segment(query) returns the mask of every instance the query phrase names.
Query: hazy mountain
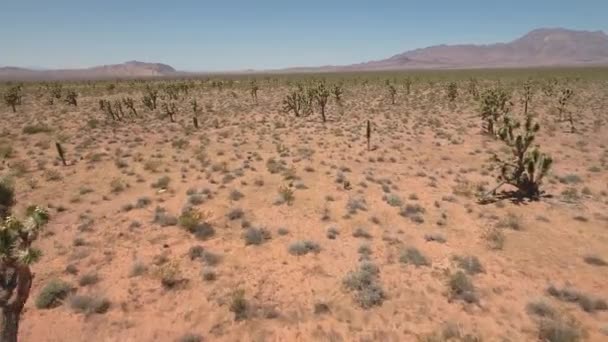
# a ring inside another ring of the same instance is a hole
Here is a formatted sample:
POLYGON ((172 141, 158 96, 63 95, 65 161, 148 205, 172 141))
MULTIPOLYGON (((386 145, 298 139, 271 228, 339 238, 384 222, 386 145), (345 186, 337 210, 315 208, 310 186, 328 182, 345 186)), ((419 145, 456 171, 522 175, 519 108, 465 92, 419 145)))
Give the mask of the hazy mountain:
POLYGON ((169 65, 158 63, 148 63, 136 61, 130 61, 125 63, 119 64, 99 66, 89 68, 77 69, 36 70, 16 67, 4 67, 0 68, 0 79, 43 79, 47 80, 60 79, 93 79, 116 78, 153 77, 166 76, 170 76, 176 73, 175 69, 169 65))
POLYGON ((387 59, 333 68, 338 70, 343 69, 369 70, 384 69, 446 68, 514 67, 547 66, 574 66, 598 64, 608 64, 608 36, 600 31, 577 31, 560 28, 542 28, 530 32, 522 37, 507 43, 499 43, 487 45, 440 45, 409 51, 395 55, 387 59))
MULTIPOLYGON (((340 71, 417 69, 468 68, 558 66, 608 65, 608 35, 600 31, 578 31, 559 28, 542 28, 530 32, 522 37, 510 42, 485 45, 441 45, 413 50, 398 54, 386 59, 345 66, 304 67, 276 70, 276 72, 317 72, 340 71)), ((19 79, 87 79, 155 77, 185 75, 192 75, 197 73, 178 72, 172 67, 166 64, 131 61, 122 64, 108 65, 82 69, 41 70, 13 67, 0 67, 0 79, 8 80, 19 79)))

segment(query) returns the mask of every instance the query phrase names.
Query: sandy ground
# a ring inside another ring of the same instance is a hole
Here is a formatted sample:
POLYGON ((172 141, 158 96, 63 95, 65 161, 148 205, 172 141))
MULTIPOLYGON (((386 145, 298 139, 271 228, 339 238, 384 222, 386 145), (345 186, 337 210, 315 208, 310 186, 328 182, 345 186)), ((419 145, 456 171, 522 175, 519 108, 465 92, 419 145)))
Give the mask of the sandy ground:
MULTIPOLYGON (((546 303, 556 321, 572 321, 584 341, 608 341, 608 312, 600 307, 587 313, 580 304, 549 295, 547 287, 568 288, 593 300, 608 300, 608 267, 586 262, 589 256, 608 261, 608 134, 607 121, 608 89, 601 83, 579 82, 574 85, 577 95, 570 108, 578 114, 576 134, 569 133, 568 123, 555 123, 553 108, 557 100, 538 93, 530 107, 543 125, 538 142, 556 161, 543 186, 548 196, 537 202, 516 203, 506 199, 481 206, 475 195, 479 188, 491 189, 497 182, 489 160, 492 153, 504 151, 501 143, 481 134, 476 102, 462 91, 455 105, 448 104, 441 85, 415 84, 409 97, 401 91, 396 105, 391 105, 382 83, 366 85, 347 85, 341 106, 331 99, 325 125, 317 113, 301 119, 281 112, 281 102, 289 88, 261 86, 258 105, 252 103, 246 89, 218 91, 199 87, 180 99, 176 124, 157 112, 146 111, 140 103, 141 93, 120 87, 111 94, 101 88, 80 90, 79 106, 47 105, 30 91, 14 115, 7 106, 0 106, 1 144, 12 146, 12 154, 2 160, 1 172, 15 178, 19 211, 32 202, 49 207, 52 219, 37 243, 45 255, 33 268, 36 277, 20 326, 20 341, 197 341, 197 335, 208 341, 537 341, 543 318, 531 312, 530 303, 546 303), (40 309, 34 304, 45 285, 55 278, 73 285, 73 294, 105 298, 112 304, 105 313, 84 314, 75 311, 70 297, 56 308, 40 309), (375 280, 385 296, 379 305, 362 308, 343 280, 362 263, 373 263, 380 270, 375 280), (153 220, 158 207, 178 218, 187 202, 204 214, 215 234, 201 240, 178 225, 164 226, 153 220), (470 276, 478 302, 468 303, 449 294, 448 279, 461 268, 455 257, 477 256, 483 270, 470 276), (111 123, 98 108, 99 98, 115 99, 134 96, 141 118, 111 123), (404 250, 414 247, 427 258, 427 265, 416 266, 400 262, 404 250), (318 244, 318 249, 302 256, 290 253, 290 245, 305 240, 318 244), (243 234, 251 227, 266 230, 260 244, 246 244, 243 234), (199 100, 201 129, 192 128, 189 100, 199 100), (276 204, 280 188, 293 190, 293 203, 276 204), (33 134, 23 133, 25 125, 44 124, 52 131, 33 134), (54 142, 61 141, 69 165, 64 167, 57 157, 54 142), (368 118, 372 123, 372 151, 366 150, 365 129, 368 118), (190 248, 201 245, 207 253, 201 258, 191 258, 190 248), (505 238, 503 248, 492 248, 491 233, 505 238), (418 208, 414 218, 400 215, 400 206, 418 208), (169 271, 177 284, 164 287, 161 280, 169 271), (152 187, 162 176, 169 176, 168 186, 152 187), (234 312, 238 303, 246 304, 239 318, 234 312), (339 233, 329 239, 331 228, 339 233)), ((518 93, 514 112, 521 113, 518 93)))

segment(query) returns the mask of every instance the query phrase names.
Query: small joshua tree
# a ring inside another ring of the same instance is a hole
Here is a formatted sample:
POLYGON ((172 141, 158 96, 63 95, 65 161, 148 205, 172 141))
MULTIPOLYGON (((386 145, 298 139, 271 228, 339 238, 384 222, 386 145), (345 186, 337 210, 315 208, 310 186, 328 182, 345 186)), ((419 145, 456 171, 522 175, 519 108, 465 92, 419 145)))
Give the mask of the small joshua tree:
POLYGON ((200 109, 198 103, 196 99, 194 99, 190 101, 190 102, 194 115, 196 115, 198 114, 200 109))
POLYGON ((155 110, 157 107, 158 91, 157 89, 153 89, 150 85, 146 85, 146 94, 143 96, 142 101, 145 107, 146 107, 150 110, 155 110))
POLYGON ((450 82, 447 87, 447 95, 448 99, 450 102, 454 102, 456 99, 458 95, 458 90, 457 83, 453 82, 450 82))
POLYGON ((175 114, 178 112, 176 104, 173 102, 168 103, 164 102, 162 105, 163 110, 165 113, 165 114, 169 116, 171 122, 175 122, 175 114))
POLYGON ((130 111, 133 116, 137 116, 137 111, 135 107, 135 102, 132 97, 122 98, 122 104, 124 104, 130 111))
POLYGON ((329 90, 326 86, 324 82, 320 82, 315 89, 314 94, 314 99, 319 107, 322 120, 325 124, 326 120, 326 108, 330 95, 331 95, 329 90))
POLYGON ((124 118, 125 116, 122 105, 121 101, 117 100, 114 102, 114 106, 116 117, 117 115, 120 120, 120 118, 124 118))
POLYGON ((335 84, 332 86, 331 93, 333 94, 336 101, 339 105, 341 103, 343 92, 343 86, 340 84, 335 84))
POLYGON ((303 104, 303 96, 302 92, 298 89, 299 90, 294 90, 289 93, 283 101, 283 106, 282 110, 286 113, 293 112, 296 117, 300 116, 303 104))
POLYGON ((21 97, 22 99, 21 90, 21 86, 12 86, 4 95, 4 100, 5 104, 11 107, 13 112, 16 112, 16 106, 20 104, 21 104, 21 97))
POLYGON ((1 311, 0 328, 0 342, 16 342, 17 340, 21 313, 30 293, 33 277, 30 266, 39 260, 42 253, 31 245, 37 238, 41 229, 48 222, 48 213, 39 207, 29 207, 26 212, 26 218, 22 221, 11 215, 11 208, 14 203, 12 187, 4 182, 0 182, 0 194, 9 194, 9 196, 2 196, 0 206, 5 207, 0 214, 0 307, 1 311))
POLYGON ((558 99, 558 108, 557 106, 558 114, 558 121, 563 121, 564 119, 565 114, 568 114, 568 109, 567 107, 570 101, 570 100, 574 94, 573 90, 569 88, 565 88, 560 91, 560 93, 558 99))
POLYGON ((391 99, 391 104, 394 105, 396 104, 396 100, 397 90, 395 86, 391 84, 387 81, 387 87, 390 99, 391 99))
POLYGON ((57 100, 61 99, 62 95, 63 87, 60 83, 55 83, 51 85, 49 85, 49 92, 52 104, 55 99, 57 100))
POLYGON ((412 80, 409 77, 404 80, 405 90, 406 95, 410 95, 411 91, 412 80))
POLYGON ((511 106, 509 95, 501 88, 486 90, 482 95, 480 100, 481 102, 481 106, 480 110, 484 128, 487 134, 492 135, 496 135, 496 126, 501 118, 505 116, 509 113, 511 106))
POLYGON ((252 80, 250 83, 250 94, 253 101, 257 104, 258 102, 257 91, 258 93, 259 87, 257 83, 256 80, 252 80))
POLYGON ((78 94, 73 90, 71 89, 66 92, 66 95, 64 100, 66 104, 70 105, 77 106, 77 102, 78 94))
POLYGON ((508 184, 517 188, 519 196, 537 200, 541 193, 540 188, 542 180, 547 174, 551 167, 553 162, 552 158, 548 155, 539 151, 538 147, 532 148, 535 137, 540 128, 539 123, 533 123, 530 116, 526 116, 523 128, 520 122, 514 120, 509 116, 502 117, 502 126, 498 133, 499 139, 505 143, 509 148, 512 154, 511 158, 505 159, 494 156, 494 161, 498 163, 500 171, 498 178, 499 184, 492 192, 504 184, 508 184))
POLYGON ((524 116, 527 117, 528 113, 529 105, 533 98, 534 94, 534 90, 533 85, 531 80, 527 80, 524 84, 523 86, 523 90, 522 94, 523 98, 522 100, 524 104, 524 116))
POLYGON ((479 98, 478 83, 477 79, 473 78, 470 78, 468 82, 468 86, 467 90, 469 94, 470 95, 475 99, 479 98))

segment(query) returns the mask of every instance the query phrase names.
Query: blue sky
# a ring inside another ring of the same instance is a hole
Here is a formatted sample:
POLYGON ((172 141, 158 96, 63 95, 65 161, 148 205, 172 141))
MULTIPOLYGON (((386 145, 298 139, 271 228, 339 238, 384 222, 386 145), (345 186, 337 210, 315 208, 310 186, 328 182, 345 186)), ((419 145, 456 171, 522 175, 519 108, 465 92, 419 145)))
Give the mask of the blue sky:
POLYGON ((352 63, 384 58, 410 49, 445 43, 488 43, 511 40, 535 28, 550 27, 608 31, 608 0, 528 0, 484 1, 474 0, 419 1, 297 0, 259 0, 241 1, 231 0, 199 1, 75 0, 0 0, 0 65, 29 66, 52 68, 84 67, 135 60, 167 63, 181 70, 238 70, 250 68, 260 69, 352 63))

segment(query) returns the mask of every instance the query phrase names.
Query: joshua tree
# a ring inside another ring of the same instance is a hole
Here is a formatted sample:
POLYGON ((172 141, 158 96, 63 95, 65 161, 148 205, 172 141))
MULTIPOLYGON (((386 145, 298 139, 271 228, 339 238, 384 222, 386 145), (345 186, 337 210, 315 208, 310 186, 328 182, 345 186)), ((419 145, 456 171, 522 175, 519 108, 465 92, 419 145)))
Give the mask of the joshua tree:
POLYGON ((486 90, 481 97, 481 106, 480 110, 485 132, 491 135, 496 135, 495 127, 501 118, 505 116, 509 113, 511 106, 509 95, 501 88, 486 90))
POLYGON ((149 109, 154 111, 157 107, 158 90, 154 89, 148 85, 146 87, 146 93, 143 97, 142 101, 144 105, 145 106, 149 109))
POLYGON ((304 103, 302 91, 298 89, 290 92, 283 101, 283 106, 282 110, 287 113, 292 112, 294 113, 296 117, 300 116, 303 104, 304 103))
POLYGON ((120 118, 124 118, 125 116, 122 105, 121 101, 117 100, 114 103, 114 107, 116 116, 120 119, 120 118))
POLYGON ((387 81, 387 87, 389 95, 391 99, 391 104, 394 105, 396 104, 396 97, 397 91, 395 86, 391 84, 387 81))
POLYGON ((558 114, 558 120, 563 122, 564 118, 564 114, 568 113, 567 105, 568 106, 570 100, 574 94, 573 90, 569 88, 565 88, 560 91, 560 94, 558 98, 558 108, 557 106, 558 114))
POLYGON ((132 115, 135 116, 137 116, 137 111, 135 107, 135 103, 133 99, 134 98, 128 97, 122 99, 122 104, 123 104, 130 110, 132 115))
POLYGON ((410 95, 411 91, 412 80, 409 77, 404 80, 405 90, 406 95, 410 95))
POLYGON ((49 92, 51 100, 50 102, 53 103, 53 102, 56 98, 57 100, 61 99, 62 95, 63 86, 59 83, 55 83, 48 86, 49 88, 49 92))
POLYGON ((11 186, 4 181, 0 181, 1 207, 0 218, 0 307, 1 311, 0 330, 0 342, 17 342, 18 332, 21 312, 29 296, 32 284, 33 275, 30 266, 41 258, 41 252, 32 246, 32 243, 36 240, 41 229, 48 222, 48 213, 39 207, 29 207, 26 212, 26 218, 22 221, 11 215, 11 208, 14 203, 13 190, 11 186))
POLYGON ((255 79, 250 82, 250 94, 252 98, 253 101, 257 104, 258 102, 257 93, 259 89, 259 87, 255 79))
POLYGON ((467 88, 469 95, 470 95, 475 99, 479 98, 478 83, 477 79, 473 78, 470 78, 468 82, 468 90, 467 88))
POLYGON ((367 120, 366 134, 367 144, 367 148, 369 152, 371 149, 371 124, 370 120, 367 120))
POLYGON ((341 101, 343 93, 343 88, 341 84, 334 84, 331 91, 334 96, 337 103, 341 103, 341 101))
POLYGON ((190 102, 194 115, 196 115, 198 114, 200 109, 198 103, 196 99, 194 99, 190 102))
POLYGON ((162 105, 163 110, 169 117, 171 122, 175 122, 175 117, 174 117, 178 110, 176 104, 173 102, 168 103, 164 102, 162 105))
POLYGON ((523 88, 523 94, 524 110, 524 116, 527 117, 528 115, 528 111, 529 105, 532 100, 534 94, 534 90, 533 85, 531 80, 528 80, 524 83, 523 88))
POLYGON ((319 83, 315 89, 314 93, 314 97, 315 101, 319 107, 322 120, 325 124, 326 120, 326 113, 325 113, 328 100, 330 96, 331 95, 329 90, 326 86, 324 82, 319 82, 319 83))
POLYGON ((492 192, 505 184, 509 184, 517 188, 519 196, 537 200, 541 193, 540 186, 543 178, 546 176, 552 165, 553 161, 547 154, 540 152, 538 148, 532 148, 536 133, 539 131, 540 127, 539 123, 533 123, 530 116, 526 116, 523 128, 520 122, 514 120, 509 116, 502 117, 502 126, 498 133, 498 137, 507 145, 511 152, 511 158, 506 159, 502 159, 495 155, 493 160, 498 163, 500 171, 498 177, 499 185, 492 192))
POLYGON ((67 91, 64 101, 69 105, 77 106, 77 102, 78 94, 73 90, 71 89, 67 91))
POLYGON ((458 90, 457 83, 453 82, 450 82, 447 87, 447 95, 448 99, 450 102, 454 102, 456 99, 458 95, 458 90))
POLYGON ((13 112, 16 112, 16 106, 20 104, 21 104, 21 97, 22 99, 21 90, 21 86, 12 86, 4 95, 4 100, 5 104, 11 107, 13 112))

